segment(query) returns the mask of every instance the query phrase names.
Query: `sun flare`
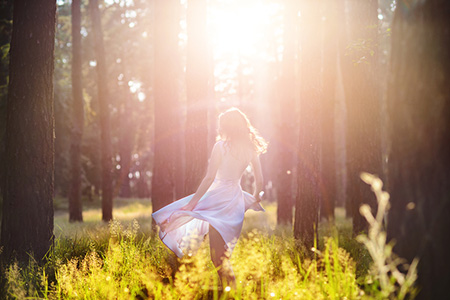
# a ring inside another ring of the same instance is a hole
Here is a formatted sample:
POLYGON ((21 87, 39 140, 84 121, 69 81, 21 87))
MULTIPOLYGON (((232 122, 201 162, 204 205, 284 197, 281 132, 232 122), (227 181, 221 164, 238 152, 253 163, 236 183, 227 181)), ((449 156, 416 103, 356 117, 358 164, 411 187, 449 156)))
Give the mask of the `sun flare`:
POLYGON ((210 4, 208 8, 208 18, 207 35, 213 58, 216 96, 223 101, 234 99, 241 103, 244 94, 249 95, 246 91, 252 91, 255 80, 254 76, 258 65, 276 61, 280 54, 280 48, 276 45, 282 45, 282 18, 280 12, 283 7, 278 3, 272 0, 251 0, 247 1, 229 0, 219 0, 210 4))
POLYGON ((234 0, 225 0, 223 1, 218 1, 210 7, 208 14, 208 32, 215 58, 220 57, 224 55, 235 56, 257 55, 265 52, 266 44, 268 36, 272 36, 277 33, 277 29, 274 25, 274 19, 281 6, 271 1, 256 0, 243 2, 234 0))

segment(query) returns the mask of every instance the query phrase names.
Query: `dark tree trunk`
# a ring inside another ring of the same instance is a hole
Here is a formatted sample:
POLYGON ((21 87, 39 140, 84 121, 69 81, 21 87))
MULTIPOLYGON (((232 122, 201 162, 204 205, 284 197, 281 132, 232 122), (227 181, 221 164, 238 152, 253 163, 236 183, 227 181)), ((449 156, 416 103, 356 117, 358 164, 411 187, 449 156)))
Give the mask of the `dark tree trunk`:
POLYGON ((321 163, 322 161, 320 189, 322 193, 320 209, 320 216, 329 220, 334 219, 334 212, 337 194, 336 181, 336 167, 335 144, 335 115, 337 64, 337 25, 338 21, 337 14, 337 6, 335 0, 329 0, 324 2, 323 6, 325 19, 322 21, 323 31, 323 90, 323 96, 322 100, 323 106, 321 110, 321 127, 322 131, 321 148, 321 163))
POLYGON ((302 242, 309 250, 314 244, 314 238, 318 238, 317 234, 319 202, 320 196, 319 183, 320 161, 320 117, 320 105, 322 100, 321 83, 321 56, 320 51, 321 45, 320 38, 315 29, 320 26, 319 9, 319 5, 305 0, 302 7, 301 60, 300 70, 302 79, 301 84, 299 124, 298 164, 297 191, 295 210, 294 237, 302 242))
POLYGON ((2 261, 7 263, 16 258, 21 262, 28 262, 30 253, 39 262, 49 250, 53 242, 53 189, 54 137, 53 90, 54 52, 56 1, 37 1, 15 0, 14 5, 13 20, 14 26, 12 34, 10 58, 10 76, 7 106, 6 135, 6 179, 3 194, 3 214, 1 230, 2 261))
POLYGON ((102 174, 102 220, 106 222, 112 220, 113 202, 112 171, 112 154, 111 143, 110 120, 109 103, 107 83, 107 70, 105 58, 105 54, 101 18, 97 0, 90 0, 89 4, 92 22, 92 28, 94 36, 94 46, 97 64, 96 68, 97 73, 98 98, 100 117, 101 154, 102 174))
POLYGON ((420 291, 418 299, 447 299, 450 282, 450 258, 448 254, 450 219, 450 65, 450 18, 450 2, 442 0, 416 3, 408 7, 399 5, 395 13, 392 30, 392 43, 390 73, 387 94, 390 149, 388 167, 388 187, 391 197, 391 208, 388 218, 388 236, 397 240, 394 252, 410 261, 416 256, 420 259, 418 270, 420 291))
POLYGON ((84 125, 84 113, 82 89, 82 68, 81 45, 81 0, 73 0, 71 5, 72 11, 71 15, 72 19, 72 83, 73 105, 72 136, 70 153, 71 163, 71 187, 69 195, 69 222, 83 221, 82 211, 81 190, 81 181, 82 177, 81 168, 81 147, 84 125))
POLYGON ((380 115, 381 103, 379 95, 379 79, 377 74, 378 66, 378 45, 377 41, 378 15, 378 2, 374 0, 361 1, 357 0, 351 0, 349 5, 347 37, 339 39, 345 43, 341 48, 344 84, 347 110, 347 132, 346 136, 347 156, 347 195, 351 210, 350 214, 353 219, 353 232, 356 234, 367 229, 367 223, 358 211, 361 204, 366 203, 375 209, 376 203, 375 196, 360 178, 360 173, 364 171, 382 176, 381 133, 380 115))
POLYGON ((279 110, 279 114, 277 118, 277 132, 275 144, 277 155, 278 164, 275 166, 277 175, 276 178, 277 212, 277 224, 292 224, 293 216, 292 212, 294 201, 293 182, 295 161, 294 157, 295 147, 295 124, 294 120, 295 108, 295 72, 296 26, 297 8, 294 0, 285 0, 285 8, 284 13, 285 23, 283 41, 284 39, 284 46, 281 75, 278 87, 280 89, 279 110))
MULTIPOLYGON (((9 55, 0 57, 0 165, 5 165, 5 145, 6 111, 7 94, 9 69, 9 55)), ((12 29, 12 8, 13 0, 8 0, 0 2, 0 48, 4 49, 10 42, 12 29)), ((5 179, 5 168, 0 168, 0 205, 2 204, 1 197, 4 189, 5 179)), ((1 210, 0 212, 0 219, 1 217, 1 210)))
POLYGON ((155 74, 154 83, 154 99, 155 101, 154 112, 155 123, 154 128, 154 158, 152 182, 152 200, 153 212, 173 201, 175 194, 175 169, 177 137, 178 99, 178 87, 177 83, 178 73, 178 66, 177 61, 179 53, 178 52, 178 1, 172 0, 157 0, 154 5, 155 9, 154 54, 154 66, 158 74, 155 74))
POLYGON ((185 161, 186 165, 185 180, 185 191, 187 195, 195 192, 202 179, 206 171, 208 155, 208 147, 207 143, 208 137, 208 68, 207 59, 208 53, 206 37, 206 21, 207 13, 206 8, 207 4, 207 0, 189 0, 187 12, 187 32, 188 36, 187 51, 186 81, 187 101, 186 136, 185 137, 186 152, 185 161))

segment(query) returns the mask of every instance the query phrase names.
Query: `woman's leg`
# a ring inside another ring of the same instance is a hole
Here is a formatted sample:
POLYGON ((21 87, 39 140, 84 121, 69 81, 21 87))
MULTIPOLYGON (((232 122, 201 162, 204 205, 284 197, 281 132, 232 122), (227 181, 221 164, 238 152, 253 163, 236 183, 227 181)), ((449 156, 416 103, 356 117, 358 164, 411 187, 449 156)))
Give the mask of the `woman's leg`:
POLYGON ((235 277, 232 269, 229 260, 226 249, 226 245, 222 237, 216 229, 210 225, 209 228, 209 232, 210 248, 211 258, 214 265, 218 270, 218 273, 221 280, 225 279, 227 284, 234 286, 235 284, 235 277))

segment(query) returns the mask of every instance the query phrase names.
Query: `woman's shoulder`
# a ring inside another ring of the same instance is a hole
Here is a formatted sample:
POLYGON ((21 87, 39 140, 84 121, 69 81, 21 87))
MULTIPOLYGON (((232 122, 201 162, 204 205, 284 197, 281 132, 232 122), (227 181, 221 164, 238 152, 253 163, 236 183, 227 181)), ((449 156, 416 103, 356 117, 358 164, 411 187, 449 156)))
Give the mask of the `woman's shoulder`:
POLYGON ((213 147, 214 148, 223 148, 225 144, 225 141, 221 139, 220 139, 216 141, 213 147))
POLYGON ((213 147, 213 151, 216 150, 222 153, 223 154, 225 150, 225 141, 221 139, 217 140, 213 147))

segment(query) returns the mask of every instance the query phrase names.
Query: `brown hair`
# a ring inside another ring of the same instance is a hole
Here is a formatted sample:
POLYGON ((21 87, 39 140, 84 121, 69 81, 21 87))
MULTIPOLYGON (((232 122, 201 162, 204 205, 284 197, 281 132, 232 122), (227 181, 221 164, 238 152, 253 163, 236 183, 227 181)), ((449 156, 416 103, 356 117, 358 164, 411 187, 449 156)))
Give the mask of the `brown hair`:
POLYGON ((225 141, 230 148, 248 147, 258 154, 266 152, 267 146, 267 142, 259 134, 257 130, 253 127, 245 114, 237 108, 232 107, 219 115, 219 126, 218 128, 219 138, 225 141))

